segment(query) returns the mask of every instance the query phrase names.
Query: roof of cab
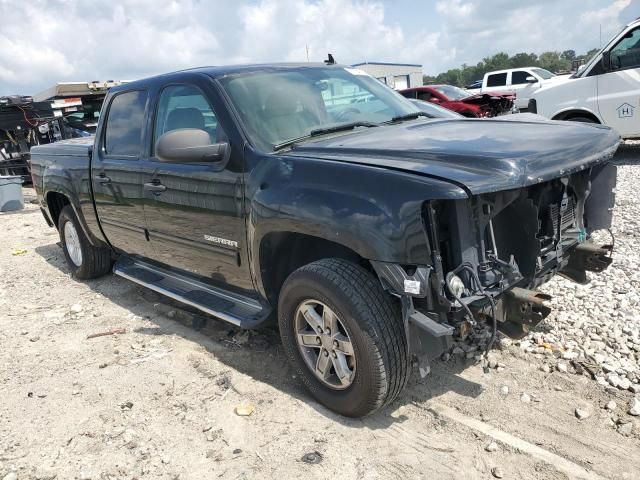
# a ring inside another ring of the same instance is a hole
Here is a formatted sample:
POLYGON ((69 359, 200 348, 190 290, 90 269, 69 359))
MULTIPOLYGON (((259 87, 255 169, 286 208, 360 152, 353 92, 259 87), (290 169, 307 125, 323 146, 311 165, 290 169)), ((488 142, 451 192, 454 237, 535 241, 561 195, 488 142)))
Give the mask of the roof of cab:
POLYGON ((508 69, 496 70, 488 72, 485 73, 485 77, 487 75, 491 75, 496 74, 505 73, 522 70, 527 70, 540 69, 541 67, 530 66, 526 66, 524 67, 510 68, 508 69))
POLYGON ((147 85, 164 78, 168 79, 187 73, 204 74, 214 78, 241 73, 260 71, 273 71, 303 68, 336 68, 348 68, 347 66, 341 65, 327 65, 323 63, 272 63, 270 64, 254 64, 223 66, 209 66, 186 69, 145 78, 129 82, 124 85, 114 87, 110 90, 114 92, 124 90, 128 90, 147 85))

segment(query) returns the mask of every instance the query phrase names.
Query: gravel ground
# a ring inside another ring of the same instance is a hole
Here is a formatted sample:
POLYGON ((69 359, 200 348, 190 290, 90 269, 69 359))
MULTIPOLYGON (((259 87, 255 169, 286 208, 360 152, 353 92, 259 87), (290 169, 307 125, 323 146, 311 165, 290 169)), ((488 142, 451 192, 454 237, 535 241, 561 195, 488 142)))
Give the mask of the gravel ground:
POLYGON ((76 282, 68 274, 55 230, 47 228, 36 206, 29 203, 22 212, 0 214, 0 463, 0 479, 76 479, 327 478, 491 478, 546 479, 569 478, 640 478, 640 419, 633 389, 638 387, 639 350, 640 206, 636 193, 640 178, 640 146, 627 144, 616 157, 620 166, 613 232, 616 238, 615 265, 583 287, 558 277, 543 287, 553 298, 554 311, 537 331, 519 343, 501 340, 490 355, 491 371, 484 373, 473 347, 480 337, 452 352, 448 361, 433 362, 431 375, 421 381, 415 371, 405 392, 392 405, 372 417, 356 420, 340 418, 314 402, 301 386, 282 355, 276 331, 242 332, 219 321, 209 320, 133 284, 111 275, 91 282, 76 282), (86 338, 117 329, 117 334, 86 338))

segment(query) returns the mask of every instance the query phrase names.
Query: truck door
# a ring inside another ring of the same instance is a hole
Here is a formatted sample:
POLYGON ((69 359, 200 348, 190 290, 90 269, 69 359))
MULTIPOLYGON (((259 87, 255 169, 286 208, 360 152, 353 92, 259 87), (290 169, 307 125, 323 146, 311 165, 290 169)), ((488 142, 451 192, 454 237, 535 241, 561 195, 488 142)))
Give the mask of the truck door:
POLYGON ((486 76, 485 83, 482 89, 482 93, 489 93, 498 91, 501 92, 508 92, 507 83, 507 72, 500 73, 494 73, 486 76))
POLYGON ((134 90, 115 94, 107 106, 101 129, 97 134, 98 139, 92 160, 91 175, 96 208, 101 228, 112 246, 127 253, 143 255, 149 248, 145 235, 145 223, 140 166, 147 99, 147 92, 143 90, 134 90))
POLYGON ((184 128, 194 128, 206 131, 212 143, 229 142, 211 101, 202 88, 194 84, 178 84, 165 86, 159 96, 154 124, 150 157, 144 166, 143 189, 146 196, 145 213, 149 237, 154 250, 150 258, 167 265, 203 277, 213 283, 236 285, 242 289, 253 290, 246 257, 243 206, 242 149, 234 150, 233 145, 229 145, 227 158, 218 162, 196 163, 171 163, 159 161, 154 153, 155 143, 159 137, 170 131, 184 128))
POLYGON ((540 87, 540 80, 533 74, 526 70, 515 70, 511 72, 510 91, 514 91, 516 94, 516 106, 520 109, 527 109, 529 100, 531 97, 532 93, 540 87), (525 80, 529 77, 534 77, 537 81, 534 83, 525 80))
POLYGON ((610 51, 611 66, 609 70, 599 74, 597 80, 598 109, 601 117, 607 125, 612 127, 625 137, 631 137, 640 136, 640 26, 626 33, 610 51))

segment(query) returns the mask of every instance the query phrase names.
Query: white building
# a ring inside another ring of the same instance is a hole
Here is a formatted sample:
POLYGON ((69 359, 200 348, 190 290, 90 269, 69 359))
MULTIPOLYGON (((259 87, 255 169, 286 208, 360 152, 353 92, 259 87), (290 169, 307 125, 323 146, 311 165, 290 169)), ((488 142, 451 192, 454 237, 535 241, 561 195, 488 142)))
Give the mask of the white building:
POLYGON ((391 87, 397 90, 423 85, 423 80, 422 65, 418 64, 405 64, 395 63, 373 62, 364 62, 353 65, 353 67, 357 67, 391 87))

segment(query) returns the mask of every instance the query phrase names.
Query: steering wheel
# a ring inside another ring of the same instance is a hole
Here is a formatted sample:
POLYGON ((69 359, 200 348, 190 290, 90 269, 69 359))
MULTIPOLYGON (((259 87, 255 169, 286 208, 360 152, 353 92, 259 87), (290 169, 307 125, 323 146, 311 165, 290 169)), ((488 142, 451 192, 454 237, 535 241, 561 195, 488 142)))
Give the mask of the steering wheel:
POLYGON ((335 117, 337 121, 343 121, 348 120, 349 117, 354 114, 360 114, 361 112, 360 110, 354 107, 349 107, 337 113, 335 117))

